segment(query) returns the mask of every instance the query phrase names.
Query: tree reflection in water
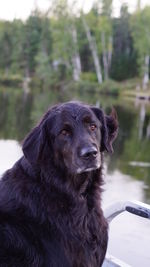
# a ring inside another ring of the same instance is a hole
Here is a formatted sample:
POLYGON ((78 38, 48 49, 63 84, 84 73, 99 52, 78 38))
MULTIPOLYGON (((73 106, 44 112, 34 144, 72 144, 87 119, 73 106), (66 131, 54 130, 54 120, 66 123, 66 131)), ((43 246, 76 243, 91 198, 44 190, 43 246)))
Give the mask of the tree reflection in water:
MULTIPOLYGON (((88 93, 84 91, 53 91, 46 92, 30 93, 26 94, 21 91, 11 89, 7 89, 0 92, 0 175, 7 169, 11 167, 14 162, 20 157, 22 153, 17 141, 23 140, 26 134, 37 122, 50 105, 60 102, 71 100, 80 100, 94 105, 101 106, 107 113, 113 105, 118 112, 119 126, 119 134, 114 146, 114 154, 110 157, 106 155, 106 163, 107 174, 105 180, 103 199, 103 206, 115 201, 129 199, 135 199, 150 203, 150 124, 150 103, 139 101, 134 101, 101 96, 97 93, 88 93)), ((110 232, 109 251, 116 256, 137 267, 148 267, 150 262, 149 247, 150 225, 146 222, 125 214, 121 218, 115 219, 110 228, 110 232)))

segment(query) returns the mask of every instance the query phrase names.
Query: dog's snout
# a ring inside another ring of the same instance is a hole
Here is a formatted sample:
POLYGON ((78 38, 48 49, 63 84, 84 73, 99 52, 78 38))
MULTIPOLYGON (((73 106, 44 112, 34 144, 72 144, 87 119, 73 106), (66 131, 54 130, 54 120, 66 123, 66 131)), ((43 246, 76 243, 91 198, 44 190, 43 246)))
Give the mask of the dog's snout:
POLYGON ((89 146, 81 148, 80 153, 80 157, 84 158, 85 159, 93 158, 97 156, 97 152, 98 152, 96 147, 92 146, 89 146))

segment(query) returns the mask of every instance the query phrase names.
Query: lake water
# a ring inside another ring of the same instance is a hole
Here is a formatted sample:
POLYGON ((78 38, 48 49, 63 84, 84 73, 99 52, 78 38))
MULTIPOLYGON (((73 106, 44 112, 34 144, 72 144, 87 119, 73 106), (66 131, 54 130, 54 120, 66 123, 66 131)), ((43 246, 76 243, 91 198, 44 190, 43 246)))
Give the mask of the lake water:
MULTIPOLYGON (((114 146, 114 153, 112 156, 106 155, 105 161, 106 171, 103 198, 103 208, 117 201, 128 200, 138 200, 150 204, 150 103, 138 100, 122 99, 101 96, 97 93, 89 93, 81 91, 75 92, 68 91, 58 92, 49 92, 45 93, 41 92, 34 94, 23 94, 18 91, 20 90, 0 89, 0 176, 8 167, 9 169, 22 154, 20 143, 28 132, 36 123, 49 106, 56 103, 71 100, 79 100, 102 107, 108 114, 113 106, 117 110, 119 122, 119 134, 114 146)), ((108 252, 121 259, 135 267, 150 267, 150 221, 138 217, 127 213, 118 216, 110 225, 108 252)))

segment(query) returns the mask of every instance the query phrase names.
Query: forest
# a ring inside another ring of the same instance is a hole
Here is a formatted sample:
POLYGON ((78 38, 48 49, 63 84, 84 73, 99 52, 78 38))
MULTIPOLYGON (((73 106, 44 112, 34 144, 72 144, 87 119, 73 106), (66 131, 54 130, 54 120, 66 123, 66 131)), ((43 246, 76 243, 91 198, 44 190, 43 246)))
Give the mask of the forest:
POLYGON ((127 5, 123 4, 120 10, 120 16, 116 17, 113 14, 113 7, 112 9, 113 0, 107 0, 95 1, 90 11, 86 13, 81 10, 75 13, 73 5, 68 4, 68 0, 55 0, 50 8, 43 14, 39 9, 35 8, 26 21, 15 19, 12 21, 0 21, 0 84, 15 87, 23 83, 25 89, 28 83, 32 86, 38 85, 43 89, 58 87, 59 88, 65 84, 73 81, 77 84, 82 82, 82 86, 85 82, 85 87, 95 85, 100 87, 109 82, 110 86, 115 82, 123 82, 127 80, 136 80, 136 86, 145 89, 149 89, 150 59, 150 5, 143 8, 140 7, 140 1, 137 1, 137 6, 135 11, 130 15, 127 5))

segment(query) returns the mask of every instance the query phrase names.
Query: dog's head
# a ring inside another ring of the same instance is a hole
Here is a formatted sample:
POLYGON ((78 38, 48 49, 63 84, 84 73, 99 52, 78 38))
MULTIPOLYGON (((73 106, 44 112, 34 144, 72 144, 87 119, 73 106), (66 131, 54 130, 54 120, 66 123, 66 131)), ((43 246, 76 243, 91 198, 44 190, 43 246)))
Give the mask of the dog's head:
POLYGON ((117 135, 118 125, 116 114, 114 110, 108 117, 101 109, 76 102, 69 102, 55 106, 50 109, 44 116, 39 125, 32 130, 24 141, 23 146, 23 151, 25 156, 30 163, 36 165, 50 164, 52 160, 56 167, 65 170, 71 174, 77 174, 97 169, 101 167, 101 152, 105 151, 112 152, 112 144, 117 135))

